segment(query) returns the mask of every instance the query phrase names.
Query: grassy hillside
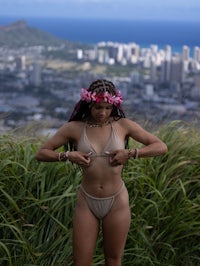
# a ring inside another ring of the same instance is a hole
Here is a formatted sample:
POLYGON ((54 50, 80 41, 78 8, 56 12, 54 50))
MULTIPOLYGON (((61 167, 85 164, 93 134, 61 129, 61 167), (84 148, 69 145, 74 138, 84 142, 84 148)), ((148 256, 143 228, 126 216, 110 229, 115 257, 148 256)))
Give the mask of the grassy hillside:
POLYGON ((26 22, 26 21, 21 20, 19 21, 15 21, 17 22, 4 26, 0 26, 0 46, 13 47, 24 47, 42 45, 46 46, 53 45, 60 45, 64 43, 64 41, 55 37, 48 33, 43 31, 36 28, 30 27, 26 22))
POLYGON ((46 51, 45 54, 46 56, 50 55, 57 58, 61 58, 65 57, 66 53, 69 55, 69 50, 75 50, 81 48, 85 49, 91 46, 90 45, 77 42, 73 42, 68 40, 61 39, 40 29, 33 27, 29 26, 27 22, 23 20, 20 20, 10 24, 2 26, 0 24, 0 47, 13 48, 15 49, 24 47, 39 46, 46 46, 44 47, 53 46, 63 47, 61 50, 54 50, 46 51), (66 49, 62 46, 64 45, 66 49))
MULTIPOLYGON (((130 160, 123 173, 124 179, 129 192, 132 217, 131 227, 128 237, 123 260, 123 266, 196 266, 200 264, 200 155, 199 130, 195 130, 190 126, 180 122, 173 122, 155 133, 168 145, 169 151, 165 156, 135 160, 130 160)), ((72 217, 76 196, 76 192, 81 179, 81 172, 74 165, 63 163, 39 163, 34 158, 34 154, 44 140, 33 137, 24 136, 19 138, 11 134, 0 136, 0 204, 1 214, 0 231, 1 235, 0 242, 0 265, 19 266, 25 265, 50 266, 72 266, 72 245, 71 241, 72 229, 72 217)), ((93 265, 104 265, 102 250, 102 241, 101 236, 98 242, 93 265)))

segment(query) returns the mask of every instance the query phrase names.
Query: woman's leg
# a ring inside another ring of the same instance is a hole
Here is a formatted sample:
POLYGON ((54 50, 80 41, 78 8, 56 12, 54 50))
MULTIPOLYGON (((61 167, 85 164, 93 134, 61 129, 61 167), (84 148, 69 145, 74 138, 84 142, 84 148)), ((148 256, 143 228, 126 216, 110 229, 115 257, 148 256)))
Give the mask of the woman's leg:
POLYGON ((73 219, 73 250, 74 266, 88 266, 92 265, 92 260, 99 232, 99 222, 91 212, 88 207, 86 202, 81 192, 79 192, 76 206, 73 219))
POLYGON ((125 187, 120 194, 116 196, 111 210, 108 214, 103 220, 103 234, 104 242, 105 264, 107 266, 121 266, 122 258, 127 236, 130 226, 131 217, 130 213, 129 200, 128 193, 125 187))

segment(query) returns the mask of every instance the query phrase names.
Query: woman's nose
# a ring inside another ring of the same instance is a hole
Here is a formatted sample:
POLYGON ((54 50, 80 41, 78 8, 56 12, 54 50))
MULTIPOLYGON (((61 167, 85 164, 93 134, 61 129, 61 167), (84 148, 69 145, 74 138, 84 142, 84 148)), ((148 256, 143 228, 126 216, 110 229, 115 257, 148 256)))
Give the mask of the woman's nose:
POLYGON ((106 109, 101 109, 100 113, 103 115, 107 114, 106 113, 106 109))

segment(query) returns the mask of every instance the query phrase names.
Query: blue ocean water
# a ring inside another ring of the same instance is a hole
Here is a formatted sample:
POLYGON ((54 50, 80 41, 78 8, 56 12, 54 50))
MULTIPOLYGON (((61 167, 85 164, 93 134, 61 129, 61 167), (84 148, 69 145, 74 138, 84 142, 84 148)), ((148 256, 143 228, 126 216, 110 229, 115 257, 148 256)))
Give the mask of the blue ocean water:
POLYGON ((101 41, 110 41, 123 43, 134 42, 138 44, 142 47, 148 47, 153 44, 157 44, 159 48, 163 48, 167 45, 171 45, 173 52, 180 52, 183 45, 187 45, 192 49, 196 46, 200 46, 200 22, 193 22, 151 21, 110 20, 90 19, 54 18, 29 18, 31 17, 24 18, 4 17, 0 17, 0 25, 4 25, 15 21, 19 19, 23 19, 27 22, 29 26, 38 28, 60 38, 71 41, 94 44, 101 41))

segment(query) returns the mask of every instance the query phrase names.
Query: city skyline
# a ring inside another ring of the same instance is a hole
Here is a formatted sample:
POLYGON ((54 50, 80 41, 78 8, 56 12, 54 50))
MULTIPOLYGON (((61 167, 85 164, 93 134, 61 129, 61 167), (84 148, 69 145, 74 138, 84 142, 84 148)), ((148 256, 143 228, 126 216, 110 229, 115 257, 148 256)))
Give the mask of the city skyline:
POLYGON ((170 0, 166 1, 150 0, 94 0, 30 0, 1 0, 0 5, 0 16, 14 16, 19 18, 26 17, 49 17, 82 18, 118 19, 137 20, 155 20, 178 21, 200 21, 200 0, 170 0))

